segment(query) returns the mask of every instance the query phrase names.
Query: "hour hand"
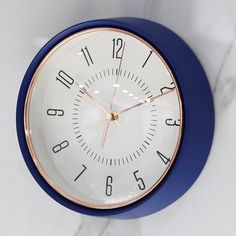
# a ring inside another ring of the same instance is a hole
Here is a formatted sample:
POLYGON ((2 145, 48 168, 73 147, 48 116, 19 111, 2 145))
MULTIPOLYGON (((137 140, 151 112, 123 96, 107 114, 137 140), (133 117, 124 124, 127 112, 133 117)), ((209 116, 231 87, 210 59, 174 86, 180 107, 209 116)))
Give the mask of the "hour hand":
POLYGON ((74 83, 81 89, 79 90, 83 91, 99 108, 103 111, 107 114, 108 114, 110 113, 102 103, 101 105, 101 102, 97 99, 90 93, 88 91, 85 87, 77 82, 74 83))

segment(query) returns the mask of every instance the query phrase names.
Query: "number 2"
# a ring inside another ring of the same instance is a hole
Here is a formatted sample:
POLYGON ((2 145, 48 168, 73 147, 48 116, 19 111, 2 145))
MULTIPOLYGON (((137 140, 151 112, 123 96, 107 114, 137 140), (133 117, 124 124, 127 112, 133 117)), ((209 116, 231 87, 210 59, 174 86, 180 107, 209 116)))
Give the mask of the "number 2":
POLYGON ((172 83, 171 81, 170 86, 165 86, 160 89, 160 92, 163 94, 165 90, 169 91, 175 88, 175 85, 173 81, 172 83))

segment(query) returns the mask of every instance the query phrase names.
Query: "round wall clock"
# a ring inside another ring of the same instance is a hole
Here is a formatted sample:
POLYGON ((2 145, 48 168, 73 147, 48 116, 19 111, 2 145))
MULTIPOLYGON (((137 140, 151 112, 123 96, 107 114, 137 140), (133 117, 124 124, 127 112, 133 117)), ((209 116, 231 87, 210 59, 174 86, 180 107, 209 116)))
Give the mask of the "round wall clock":
POLYGON ((206 76, 198 60, 188 46, 173 32, 161 25, 147 20, 135 18, 116 18, 112 19, 90 21, 73 26, 58 34, 43 47, 33 60, 28 69, 23 80, 18 99, 16 119, 19 144, 26 163, 34 178, 49 195, 61 204, 78 212, 91 215, 118 218, 131 218, 143 216, 161 210, 182 196, 194 182, 200 173, 207 159, 212 141, 214 126, 214 113, 212 97, 206 76))

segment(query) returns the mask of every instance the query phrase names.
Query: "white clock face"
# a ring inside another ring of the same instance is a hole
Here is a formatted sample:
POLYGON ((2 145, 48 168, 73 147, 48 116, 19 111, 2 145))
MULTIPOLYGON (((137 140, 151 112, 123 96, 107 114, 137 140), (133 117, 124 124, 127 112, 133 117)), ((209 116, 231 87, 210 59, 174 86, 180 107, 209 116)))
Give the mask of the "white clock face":
POLYGON ((179 147, 182 129, 182 107, 179 91, 173 75, 164 60, 152 46, 138 37, 125 31, 111 28, 97 28, 92 30, 88 30, 72 35, 53 48, 41 63, 35 73, 28 91, 25 107, 25 128, 27 143, 32 157, 38 169, 48 183, 63 196, 79 204, 94 208, 114 208, 126 205, 136 201, 144 196, 160 183, 171 167, 179 147))

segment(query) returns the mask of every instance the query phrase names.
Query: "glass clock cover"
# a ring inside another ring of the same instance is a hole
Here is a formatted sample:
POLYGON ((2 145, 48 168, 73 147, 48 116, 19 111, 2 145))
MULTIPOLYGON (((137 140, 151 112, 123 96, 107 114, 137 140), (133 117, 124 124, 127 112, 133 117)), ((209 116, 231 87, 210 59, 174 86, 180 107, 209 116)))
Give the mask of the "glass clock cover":
POLYGON ((134 202, 143 197, 161 182, 170 168, 174 160, 180 144, 182 129, 182 107, 180 93, 172 72, 161 55, 148 43, 135 35, 123 30, 112 28, 98 28, 83 31, 68 37, 51 50, 39 66, 34 75, 29 88, 25 105, 25 130, 27 143, 32 157, 38 169, 47 182, 58 192, 69 200, 87 207, 102 209, 116 208, 134 202))

